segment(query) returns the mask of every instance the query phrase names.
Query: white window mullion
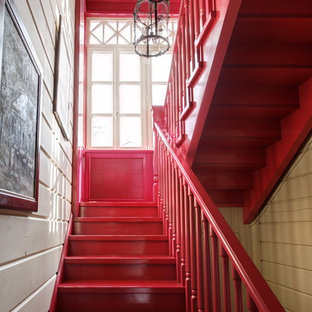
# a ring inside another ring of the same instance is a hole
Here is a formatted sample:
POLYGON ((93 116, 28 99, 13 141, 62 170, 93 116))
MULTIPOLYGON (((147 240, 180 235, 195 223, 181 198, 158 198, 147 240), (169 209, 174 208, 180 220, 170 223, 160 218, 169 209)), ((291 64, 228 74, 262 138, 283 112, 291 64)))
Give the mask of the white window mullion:
POLYGON ((91 80, 91 58, 92 50, 90 50, 88 51, 87 60, 88 65, 87 70, 87 105, 86 110, 87 118, 86 123, 87 123, 86 127, 87 135, 86 133, 87 144, 88 148, 91 144, 91 108, 90 110, 91 104, 91 94, 90 90, 91 80))
POLYGON ((114 86, 114 117, 113 115, 114 121, 114 148, 118 150, 119 144, 119 96, 118 91, 119 85, 118 87, 119 77, 119 69, 118 54, 118 50, 115 48, 113 49, 114 53, 114 78, 113 82, 114 86))
POLYGON ((149 59, 143 59, 142 61, 144 64, 144 72, 145 78, 143 81, 143 87, 145 91, 146 104, 145 107, 145 117, 146 115, 145 122, 146 144, 146 148, 152 148, 153 146, 152 137, 153 133, 152 128, 152 115, 151 111, 152 107, 152 100, 151 87, 150 89, 151 83, 151 60, 149 59))

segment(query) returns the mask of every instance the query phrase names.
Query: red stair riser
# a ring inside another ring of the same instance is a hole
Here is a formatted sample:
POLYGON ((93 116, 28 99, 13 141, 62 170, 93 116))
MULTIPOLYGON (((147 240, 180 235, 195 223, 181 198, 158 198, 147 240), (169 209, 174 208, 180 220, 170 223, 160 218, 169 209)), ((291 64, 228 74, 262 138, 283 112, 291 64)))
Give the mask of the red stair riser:
POLYGON ((79 264, 65 263, 64 277, 65 281, 72 280, 103 280, 107 281, 112 280, 176 280, 176 271, 175 264, 147 264, 137 264, 133 263, 127 264, 82 264, 84 263, 79 264))
POLYGON ((92 207, 80 207, 80 216, 83 217, 157 217, 158 215, 158 209, 155 207, 98 207, 94 207, 90 206, 92 207))
POLYGON ((121 222, 82 222, 76 221, 73 228, 74 230, 74 234, 79 235, 140 235, 153 235, 162 234, 163 229, 162 222, 125 222, 127 223, 121 222))
POLYGON ((130 208, 143 207, 157 207, 157 204, 154 202, 130 201, 132 202, 122 201, 88 201, 86 202, 80 202, 80 207, 84 207, 82 206, 89 207, 126 207, 130 208))
POLYGON ((143 256, 141 255, 150 256, 165 256, 169 255, 169 248, 168 241, 143 241, 145 240, 137 241, 92 241, 69 240, 69 255, 74 256, 143 256))
POLYGON ((132 290, 132 293, 79 293, 79 297, 74 293, 64 293, 60 292, 59 297, 59 307, 58 312, 87 312, 85 311, 100 312, 104 311, 107 312, 185 312, 184 293, 150 293, 137 293, 132 290))

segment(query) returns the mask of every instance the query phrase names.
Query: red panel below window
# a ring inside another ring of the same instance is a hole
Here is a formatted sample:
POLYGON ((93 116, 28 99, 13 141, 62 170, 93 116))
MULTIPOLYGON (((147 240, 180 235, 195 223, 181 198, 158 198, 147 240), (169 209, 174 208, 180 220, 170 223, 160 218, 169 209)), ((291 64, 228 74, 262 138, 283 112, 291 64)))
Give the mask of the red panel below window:
POLYGON ((152 201, 153 170, 152 151, 88 151, 86 154, 86 163, 88 175, 86 178, 86 201, 112 201, 116 200, 133 201, 152 201))

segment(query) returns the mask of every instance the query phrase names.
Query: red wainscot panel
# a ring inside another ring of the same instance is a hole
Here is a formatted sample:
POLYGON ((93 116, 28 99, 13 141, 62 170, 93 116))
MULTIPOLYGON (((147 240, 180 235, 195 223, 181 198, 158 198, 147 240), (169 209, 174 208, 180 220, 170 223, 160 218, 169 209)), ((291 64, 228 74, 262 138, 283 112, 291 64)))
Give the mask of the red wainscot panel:
POLYGON ((131 151, 99 151, 91 150, 86 152, 86 169, 84 197, 83 200, 88 201, 142 201, 153 202, 153 151, 142 150, 138 151, 135 150, 131 151))

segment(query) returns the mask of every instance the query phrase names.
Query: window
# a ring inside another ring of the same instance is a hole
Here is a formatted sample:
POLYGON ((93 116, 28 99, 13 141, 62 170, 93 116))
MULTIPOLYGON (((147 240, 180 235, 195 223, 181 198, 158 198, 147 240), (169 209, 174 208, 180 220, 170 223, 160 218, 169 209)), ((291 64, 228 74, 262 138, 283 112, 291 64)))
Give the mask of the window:
MULTIPOLYGON (((133 40, 133 21, 124 19, 113 20, 109 19, 90 19, 88 21, 89 32, 88 37, 88 93, 87 116, 87 147, 92 148, 120 149, 127 148, 152 148, 152 128, 150 112, 151 105, 163 105, 165 98, 172 54, 168 53, 160 57, 151 59, 141 58, 134 53, 133 40)), ((171 21, 170 26, 170 41, 172 45, 176 29, 176 21, 171 21)))

